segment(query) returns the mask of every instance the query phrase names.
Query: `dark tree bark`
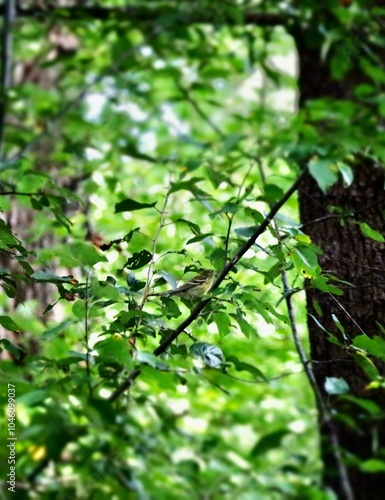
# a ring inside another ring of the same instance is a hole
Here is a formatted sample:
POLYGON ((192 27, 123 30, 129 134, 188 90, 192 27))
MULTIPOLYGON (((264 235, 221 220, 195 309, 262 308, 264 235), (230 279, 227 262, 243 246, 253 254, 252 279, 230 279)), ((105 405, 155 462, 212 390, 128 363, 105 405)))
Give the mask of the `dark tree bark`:
MULTIPOLYGON (((0 251, 0 267, 6 269, 11 273, 24 275, 24 280, 17 279, 16 296, 8 301, 8 312, 12 312, 29 300, 35 300, 37 304, 35 311, 36 316, 44 323, 53 317, 59 317, 58 308, 45 313, 47 306, 55 302, 58 297, 57 287, 49 283, 40 283, 28 277, 18 261, 5 251, 0 251)), ((36 224, 35 216, 36 211, 19 203, 20 199, 16 195, 12 197, 11 209, 4 213, 1 217, 20 241, 27 242, 26 248, 31 251, 52 247, 57 243, 57 239, 52 232, 47 232, 37 239, 31 242, 31 230, 36 224)), ((60 75, 58 67, 46 68, 39 66, 39 57, 13 64, 13 73, 9 77, 9 85, 20 85, 33 84, 48 91, 57 86, 60 75)), ((53 142, 54 138, 48 137, 34 145, 32 149, 34 160, 30 162, 36 170, 48 173, 54 179, 60 179, 59 166, 50 160, 50 155, 54 148, 53 142)), ((24 350, 22 358, 28 354, 37 354, 40 348, 39 339, 34 338, 26 328, 17 333, 9 331, 0 326, 0 336, 13 342, 24 350)), ((57 55, 66 43, 73 42, 73 38, 64 34, 58 29, 53 28, 46 34, 51 43, 51 56, 57 55)), ((67 179, 61 183, 65 188, 65 181, 76 192, 77 179, 67 179)), ((50 272, 54 273, 59 270, 51 263, 50 272)), ((71 273, 67 270, 63 270, 63 276, 71 273)), ((9 355, 5 350, 1 356, 5 357, 9 355)), ((9 188, 0 187, 2 191, 9 191, 9 188)), ((15 124, 22 126, 14 117, 15 124)), ((4 134, 5 142, 8 137, 4 134)))
MULTIPOLYGON (((324 194, 310 176, 303 182, 299 197, 301 221, 304 225, 304 230, 323 251, 319 259, 322 270, 348 282, 353 286, 342 285, 343 296, 336 296, 313 289, 310 279, 307 287, 308 321, 313 369, 320 390, 331 412, 336 430, 346 463, 354 498, 376 500, 384 497, 385 473, 364 473, 359 467, 359 461, 381 456, 376 452, 385 447, 385 421, 381 413, 373 416, 362 410, 357 404, 328 396, 324 387, 326 377, 344 378, 350 388, 350 395, 368 399, 385 409, 385 394, 383 390, 367 390, 368 378, 358 364, 351 348, 352 338, 364 333, 369 336, 381 335, 380 323, 385 326, 385 245, 364 236, 357 222, 364 222, 377 231, 385 235, 384 209, 385 205, 384 170, 363 156, 355 159, 353 166, 355 177, 352 186, 344 186, 341 181, 324 194), (331 342, 312 316, 316 317, 326 330, 339 339, 340 345, 331 342), (337 216, 330 207, 339 207, 352 215, 341 218, 337 216), (333 315, 340 321, 345 331, 345 340, 335 321, 333 315)), ((332 79, 329 73, 327 64, 321 61, 321 39, 317 37, 316 25, 311 31, 295 34, 299 55, 300 75, 299 79, 300 107, 304 106, 309 99, 327 98, 352 99, 354 86, 365 78, 358 70, 352 69, 347 78, 339 82, 332 79)), ((324 465, 324 483, 337 493, 338 498, 346 498, 341 488, 334 457, 331 449, 329 429, 320 422, 322 456, 324 465)), ((319 124, 320 133, 324 132, 322 128, 325 124, 319 124)), ((383 367, 379 366, 380 372, 384 373, 383 367)), ((346 127, 353 126, 346 122, 346 127)))
MULTIPOLYGON (((325 196, 319 189, 314 180, 309 179, 304 186, 300 196, 301 218, 312 241, 321 247, 324 252, 319 260, 324 270, 354 285, 345 287, 343 296, 334 296, 312 288, 310 282, 307 288, 311 357, 317 382, 322 393, 326 397, 324 386, 326 377, 343 378, 349 385, 351 394, 361 398, 369 398, 381 407, 385 408, 385 395, 383 391, 374 392, 366 389, 369 380, 355 360, 352 351, 347 348, 354 337, 362 334, 362 329, 368 336, 381 335, 378 323, 385 325, 385 245, 364 237, 356 221, 365 222, 381 233, 385 233, 385 224, 381 209, 385 206, 384 174, 382 169, 362 164, 357 166, 353 186, 345 187, 341 184, 335 185, 325 196), (339 218, 327 218, 316 223, 312 222, 329 214, 326 208, 331 205, 342 207, 355 213, 354 217, 347 218, 342 226, 339 218), (310 315, 317 317, 324 328, 340 340, 341 346, 331 342, 310 315), (345 330, 346 342, 337 326, 332 315, 338 318, 345 330), (322 315, 317 314, 315 300, 321 308, 322 315)), ((372 459, 378 449, 385 446, 385 422, 383 417, 372 418, 355 404, 346 402, 342 404, 327 397, 329 406, 338 412, 335 422, 341 447, 361 460, 372 459), (347 423, 346 415, 351 419, 351 424, 347 423)), ((358 499, 383 499, 383 494, 379 485, 384 484, 385 474, 364 474, 357 467, 353 465, 348 468, 353 491, 358 499)), ((328 429, 321 427, 322 451, 325 467, 325 483, 339 493, 339 480, 335 475, 336 468, 330 448, 328 429)))

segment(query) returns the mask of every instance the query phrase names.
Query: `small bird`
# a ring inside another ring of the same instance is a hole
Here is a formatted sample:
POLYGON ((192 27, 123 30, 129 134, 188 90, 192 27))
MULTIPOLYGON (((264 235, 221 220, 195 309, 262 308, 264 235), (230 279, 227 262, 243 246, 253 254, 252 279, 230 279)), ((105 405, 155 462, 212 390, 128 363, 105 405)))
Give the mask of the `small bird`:
POLYGON ((189 299, 199 297, 205 294, 210 288, 216 273, 212 270, 205 270, 190 280, 173 290, 168 291, 154 294, 148 294, 154 296, 176 296, 189 299))

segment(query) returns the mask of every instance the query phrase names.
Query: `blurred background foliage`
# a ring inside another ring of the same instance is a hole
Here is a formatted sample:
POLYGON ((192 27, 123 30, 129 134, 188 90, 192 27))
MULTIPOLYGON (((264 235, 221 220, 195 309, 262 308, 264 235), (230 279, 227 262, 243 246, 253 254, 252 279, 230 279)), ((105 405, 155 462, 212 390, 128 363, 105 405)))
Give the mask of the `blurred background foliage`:
MULTIPOLYGON (((318 12, 315 2, 211 2, 93 2, 90 8, 137 8, 153 19, 147 22, 125 15, 64 15, 66 2, 29 3, 41 14, 18 18, 13 25, 13 84, 7 89, 5 129, 0 177, 2 295, 0 301, 3 328, 1 378, 17 387, 17 498, 156 498, 227 499, 334 498, 320 487, 316 407, 293 342, 283 294, 281 271, 288 271, 300 336, 307 349, 303 279, 320 275, 316 249, 300 230, 296 197, 291 197, 269 228, 214 292, 215 297, 163 356, 155 357, 152 352, 188 315, 194 304, 173 297, 147 297, 145 292, 166 291, 172 281, 187 280, 204 267, 221 271, 299 174, 298 161, 307 155, 332 150, 340 161, 368 140, 358 133, 342 144, 335 130, 321 138, 310 123, 331 109, 325 101, 300 113, 297 109, 297 56, 287 20, 299 27, 318 12), (246 11, 274 16, 279 13, 285 22, 278 26, 243 24, 246 11), (141 374, 115 402, 108 399, 121 382, 139 365, 141 374), (211 22, 192 22, 199 12, 211 22)), ((348 13, 340 2, 328 2, 328 8, 347 24, 357 22, 360 12, 348 13)), ((318 182, 330 183, 330 165, 321 173, 313 166, 318 182)), ((325 35, 328 45, 338 43, 344 35, 343 30, 325 35)), ((355 109, 332 108, 343 120, 355 109)))

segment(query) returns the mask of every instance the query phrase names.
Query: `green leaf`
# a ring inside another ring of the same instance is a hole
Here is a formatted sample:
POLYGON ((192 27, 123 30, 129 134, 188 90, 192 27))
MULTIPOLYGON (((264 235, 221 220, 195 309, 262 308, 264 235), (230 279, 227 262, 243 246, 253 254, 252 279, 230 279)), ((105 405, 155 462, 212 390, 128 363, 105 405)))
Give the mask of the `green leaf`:
POLYGON ((336 167, 336 163, 330 160, 326 159, 312 159, 309 164, 309 170, 311 174, 316 181, 320 189, 325 193, 333 184, 337 182, 338 178, 337 171, 338 173, 338 168, 336 167))
POLYGON ((20 241, 15 237, 10 229, 6 223, 1 219, 0 220, 0 245, 1 247, 1 243, 7 247, 12 247, 12 246, 20 244, 20 241))
POLYGON ((137 292, 144 288, 146 284, 145 282, 137 280, 134 273, 131 271, 127 277, 127 283, 129 287, 129 289, 135 292, 137 292))
POLYGON ((353 355, 354 360, 371 380, 376 380, 379 376, 379 372, 377 368, 371 360, 363 353, 359 351, 353 355))
POLYGON ((139 363, 143 364, 148 365, 154 368, 162 371, 164 370, 168 370, 169 366, 152 353, 141 351, 137 351, 136 354, 136 358, 139 363))
POLYGON ((373 339, 365 335, 357 335, 353 340, 353 344, 354 346, 367 352, 367 353, 380 359, 385 362, 385 341, 382 337, 378 336, 374 336, 373 339))
POLYGON ((374 473, 385 472, 385 461, 383 460, 372 458, 374 459, 369 459, 365 461, 360 464, 360 469, 366 473, 374 473))
POLYGON ((346 339, 345 334, 345 330, 342 324, 338 318, 335 314, 331 314, 331 316, 334 322, 339 330, 343 335, 346 339))
POLYGON ((201 234, 200 226, 188 220, 184 219, 180 218, 182 219, 177 219, 176 222, 181 222, 187 224, 193 233, 193 234, 197 236, 201 234))
POLYGON ((43 389, 36 389, 38 390, 33 390, 22 395, 18 397, 17 402, 29 407, 39 404, 40 404, 46 400, 49 396, 49 392, 47 390, 43 389))
POLYGON ((58 360, 63 358, 67 356, 69 352, 69 347, 67 343, 65 338, 55 337, 56 338, 51 338, 47 340, 43 343, 43 352, 45 357, 49 359, 58 360))
POLYGON ((202 178, 195 177, 185 181, 178 182, 176 183, 172 183, 171 186, 170 193, 174 193, 181 190, 186 190, 190 191, 194 188, 197 183, 203 181, 201 180, 205 180, 202 178))
POLYGON ((177 287, 177 282, 173 276, 165 271, 159 271, 159 273, 162 277, 172 288, 174 291, 177 287))
POLYGON ((277 448, 281 446, 282 439, 291 432, 286 428, 282 428, 264 435, 260 439, 251 450, 250 455, 251 457, 255 457, 264 453, 274 448, 277 448))
POLYGON ((14 356, 17 360, 20 360, 22 352, 23 354, 23 349, 15 345, 8 340, 8 339, 3 338, 1 339, 0 340, 0 351, 1 353, 3 348, 4 349, 14 356))
POLYGON ((246 320, 242 315, 238 314, 230 314, 230 316, 234 318, 238 323, 241 330, 244 335, 248 338, 252 336, 256 336, 257 335, 257 331, 254 325, 246 320))
POLYGON ((318 276, 311 280, 312 287, 313 286, 318 289, 325 292, 329 292, 335 295, 343 295, 343 291, 337 287, 328 283, 328 280, 326 276, 318 276))
POLYGON ((69 283, 70 285, 74 281, 73 277, 60 277, 53 274, 42 271, 37 271, 31 275, 31 278, 38 282, 47 282, 55 284, 69 283))
POLYGON ((325 389, 328 394, 333 395, 338 395, 347 393, 349 391, 349 387, 345 380, 342 378, 330 377, 326 377, 326 380, 324 384, 325 389))
POLYGON ((92 266, 100 262, 108 262, 107 258, 102 254, 93 246, 85 243, 80 242, 78 243, 74 243, 70 245, 69 251, 71 251, 73 256, 84 265, 92 266))
POLYGON ((385 238, 382 235, 382 234, 375 230, 370 227, 367 223, 363 222, 356 222, 358 223, 363 234, 363 235, 375 241, 380 242, 385 242, 385 238))
POLYGON ((377 404, 369 399, 360 398, 352 395, 344 395, 340 397, 340 401, 348 401, 353 403, 360 407, 360 408, 365 410, 368 414, 373 415, 378 415, 382 413, 382 408, 377 404))
POLYGON ((128 340, 123 337, 116 335, 116 337, 112 336, 95 344, 94 349, 96 349, 99 354, 100 360, 104 362, 117 362, 124 365, 129 365, 132 361, 131 352, 129 346, 128 340))
POLYGON ((342 162, 338 162, 337 165, 340 172, 346 185, 349 186, 353 183, 354 176, 353 172, 350 166, 342 162))
MULTIPOLYGON (((250 217, 256 222, 259 224, 263 222, 264 218, 263 214, 256 210, 249 207, 246 207, 244 210, 246 216, 250 217)), ((256 228, 258 226, 252 226, 256 228)))
POLYGON ((138 269, 145 266, 146 264, 150 262, 152 258, 152 254, 146 250, 143 250, 137 253, 134 253, 132 257, 128 259, 123 267, 125 268, 132 269, 130 270, 138 269))
POLYGON ((226 361, 232 363, 237 371, 246 371, 253 375, 255 379, 262 380, 266 381, 266 378, 261 371, 257 368, 248 363, 240 361, 237 357, 232 355, 233 356, 228 356, 226 357, 226 361))
POLYGON ((43 209, 43 206, 39 201, 32 197, 30 197, 30 199, 31 207, 35 210, 39 211, 43 209))
POLYGON ((73 304, 72 309, 72 311, 76 318, 84 318, 86 315, 86 311, 87 313, 85 302, 82 300, 78 300, 73 304))
POLYGON ((56 325, 56 326, 46 330, 43 332, 42 337, 45 340, 49 340, 47 339, 53 338, 60 334, 67 329, 73 324, 73 320, 67 320, 56 325))
POLYGON ((52 212, 55 216, 56 220, 66 229, 68 233, 72 233, 71 232, 72 223, 69 218, 64 215, 61 209, 54 208, 53 207, 52 212))
POLYGON ((270 203, 274 203, 281 199, 283 197, 284 193, 281 187, 278 186, 274 184, 266 184, 264 188, 265 197, 266 196, 270 203))
POLYGON ((318 315, 318 316, 322 316, 322 311, 319 305, 318 301, 313 298, 312 300, 312 304, 315 311, 318 315))
POLYGON ((17 284, 14 280, 4 276, 0 278, 3 281, 2 286, 7 296, 11 298, 15 298, 17 294, 17 284))
POLYGON ((359 60, 360 65, 363 72, 367 74, 376 84, 379 83, 385 83, 385 73, 382 68, 377 66, 377 65, 372 64, 368 59, 361 57, 359 60))
POLYGON ((142 153, 136 148, 134 144, 126 144, 122 150, 123 152, 129 156, 152 163, 158 163, 157 159, 150 156, 146 154, 142 153))
POLYGON ((120 296, 119 290, 114 286, 110 284, 106 284, 106 285, 100 287, 98 291, 97 297, 100 298, 102 297, 110 300, 115 302, 119 300, 120 296))
POLYGON ((318 265, 318 261, 316 253, 310 248, 306 246, 298 245, 298 246, 293 248, 292 250, 296 253, 301 260, 304 265, 315 273, 317 272, 318 265))
POLYGON ((234 231, 234 232, 240 236, 244 237, 249 238, 254 235, 259 226, 251 226, 247 227, 236 228, 234 231))
POLYGON ((141 203, 136 201, 132 199, 126 199, 122 201, 115 204, 115 213, 119 213, 123 212, 139 210, 147 208, 154 208, 157 202, 151 203, 141 203))
POLYGON ((0 325, 4 327, 6 329, 10 331, 16 332, 20 332, 20 330, 19 326, 15 323, 13 319, 8 316, 0 316, 0 325))
POLYGON ((123 237, 123 241, 126 241, 124 242, 129 243, 134 235, 135 233, 139 232, 140 228, 138 227, 130 231, 123 237))
POLYGON ((207 238, 208 238, 214 234, 215 233, 208 233, 204 234, 201 234, 194 237, 190 239, 186 242, 186 245, 194 243, 199 242, 207 238))
POLYGON ((165 315, 168 319, 180 317, 182 314, 177 304, 172 298, 168 297, 164 296, 166 297, 161 297, 161 301, 163 306, 164 306, 165 315))
POLYGON ((220 214, 218 213, 236 214, 239 209, 240 208, 238 204, 234 203, 229 201, 230 202, 225 203, 222 208, 219 212, 216 213, 220 214))
POLYGON ((194 344, 190 348, 190 354, 194 357, 202 361, 208 366, 212 368, 217 368, 223 363, 224 359, 223 353, 221 349, 213 344, 199 342, 194 344))
POLYGON ((220 336, 224 336, 230 333, 231 331, 231 323, 228 314, 227 314, 223 312, 218 312, 213 315, 213 318, 217 326, 220 336))

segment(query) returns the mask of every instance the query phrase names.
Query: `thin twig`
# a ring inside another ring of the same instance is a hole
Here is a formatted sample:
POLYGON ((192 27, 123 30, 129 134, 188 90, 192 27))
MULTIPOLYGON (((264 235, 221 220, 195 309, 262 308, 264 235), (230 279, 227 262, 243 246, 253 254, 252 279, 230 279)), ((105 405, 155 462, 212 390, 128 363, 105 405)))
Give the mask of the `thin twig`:
POLYGON ((85 334, 84 334, 86 346, 86 364, 87 380, 89 388, 89 396, 91 399, 92 395, 91 371, 90 364, 90 359, 89 336, 89 326, 88 322, 89 318, 89 291, 90 293, 89 284, 89 272, 86 277, 85 284, 85 309, 84 324, 84 328, 85 334))
MULTIPOLYGON (((226 213, 229 222, 228 225, 227 232, 225 240, 225 262, 227 262, 229 249, 230 234, 234 217, 234 213, 230 215, 226 213)), ((253 166, 253 162, 250 162, 250 165, 247 171, 244 176, 242 181, 238 188, 238 192, 236 200, 236 203, 238 203, 241 197, 242 191, 243 188, 250 173, 253 166)))
POLYGON ((288 376, 301 374, 303 373, 302 369, 301 371, 295 372, 287 372, 267 379, 261 380, 252 380, 246 379, 239 377, 234 376, 227 373, 224 373, 224 375, 232 379, 246 383, 253 384, 266 384, 272 381, 278 380, 284 378, 288 376))
POLYGON ((345 215, 339 214, 330 214, 332 215, 328 215, 317 218, 310 221, 301 225, 301 229, 303 229, 315 224, 333 219, 340 219, 350 217, 354 217, 354 214, 349 214, 345 215))
POLYGON ((356 326, 363 335, 367 336, 367 335, 363 329, 360 326, 349 313, 344 307, 334 296, 334 295, 329 292, 328 291, 328 295, 336 302, 338 306, 346 315, 356 326))
POLYGON ((152 275, 152 270, 154 265, 157 246, 157 242, 161 232, 164 226, 164 221, 166 209, 170 195, 171 183, 171 177, 170 179, 170 187, 169 187, 164 200, 163 206, 160 212, 160 218, 158 228, 153 240, 152 257, 148 267, 147 278, 142 301, 139 307, 141 311, 147 299, 151 281, 152 275))
POLYGON ((211 380, 202 373, 199 373, 200 377, 207 382, 215 387, 222 392, 228 396, 230 396, 230 392, 222 387, 217 383, 212 380, 211 380))
MULTIPOLYGON (((214 124, 212 120, 209 117, 202 109, 196 100, 192 98, 188 90, 179 85, 178 87, 185 98, 192 106, 193 108, 202 119, 215 131, 222 140, 226 138, 226 134, 223 133, 218 126, 214 124)), ((250 153, 241 147, 239 147, 239 151, 247 158, 252 159, 250 160, 255 160, 255 155, 250 153)))
POLYGON ((385 284, 385 282, 373 282, 375 283, 370 283, 359 285, 352 284, 346 285, 340 285, 339 283, 338 288, 344 289, 345 288, 353 289, 352 288, 356 289, 365 288, 370 288, 380 286, 384 286, 385 284))
POLYGON ((10 195, 25 196, 41 196, 45 194, 41 192, 30 192, 32 193, 26 192, 19 192, 15 191, 11 190, 13 191, 6 191, 0 192, 0 196, 10 195))
POLYGON ((378 271, 380 273, 385 273, 385 269, 373 266, 370 266, 362 264, 350 258, 340 256, 337 252, 333 252, 332 250, 328 249, 327 248, 326 252, 334 256, 336 260, 339 260, 349 262, 350 267, 354 266, 359 267, 366 269, 378 271))
POLYGON ((286 297, 286 302, 294 341, 297 351, 316 400, 321 416, 321 421, 328 427, 333 452, 338 468, 342 491, 344 491, 346 500, 354 500, 354 496, 346 466, 345 466, 341 452, 339 438, 327 407, 317 384, 313 371, 307 358, 301 342, 297 328, 292 302, 291 300, 290 287, 288 283, 286 271, 282 270, 282 280, 286 297))
POLYGON ((228 259, 229 247, 230 237, 233 220, 233 215, 230 215, 227 213, 225 214, 228 219, 228 223, 227 232, 225 239, 225 261, 226 263, 228 259))
POLYGON ((202 110, 200 106, 196 101, 196 100, 191 97, 189 91, 182 86, 183 85, 178 84, 178 87, 181 92, 185 98, 186 101, 190 103, 197 113, 203 120, 207 122, 214 131, 223 139, 225 135, 214 123, 206 113, 202 110))

